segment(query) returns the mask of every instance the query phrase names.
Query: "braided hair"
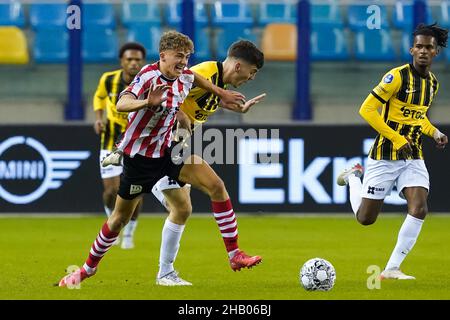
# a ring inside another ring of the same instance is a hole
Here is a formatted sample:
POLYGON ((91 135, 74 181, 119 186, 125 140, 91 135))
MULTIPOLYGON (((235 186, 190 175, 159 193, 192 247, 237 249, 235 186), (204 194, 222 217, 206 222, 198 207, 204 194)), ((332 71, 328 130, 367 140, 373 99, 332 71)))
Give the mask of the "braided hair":
POLYGON ((430 25, 426 25, 422 23, 417 26, 417 27, 413 33, 414 38, 419 35, 431 36, 434 37, 437 43, 438 47, 447 47, 448 34, 448 30, 440 27, 435 23, 430 25))

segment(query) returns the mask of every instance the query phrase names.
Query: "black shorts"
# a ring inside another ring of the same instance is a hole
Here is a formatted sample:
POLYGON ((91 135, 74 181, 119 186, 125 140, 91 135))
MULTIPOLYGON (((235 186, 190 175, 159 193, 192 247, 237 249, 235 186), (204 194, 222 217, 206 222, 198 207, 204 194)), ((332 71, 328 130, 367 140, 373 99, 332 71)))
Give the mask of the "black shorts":
POLYGON ((171 148, 168 148, 165 152, 164 156, 160 158, 150 158, 139 155, 136 155, 132 158, 126 155, 123 156, 123 172, 120 177, 120 184, 118 192, 118 195, 124 199, 131 200, 143 193, 150 193, 152 188, 156 182, 165 176, 167 176, 177 181, 182 187, 185 183, 178 181, 179 174, 184 164, 183 161, 179 164, 174 163, 171 158, 171 148))

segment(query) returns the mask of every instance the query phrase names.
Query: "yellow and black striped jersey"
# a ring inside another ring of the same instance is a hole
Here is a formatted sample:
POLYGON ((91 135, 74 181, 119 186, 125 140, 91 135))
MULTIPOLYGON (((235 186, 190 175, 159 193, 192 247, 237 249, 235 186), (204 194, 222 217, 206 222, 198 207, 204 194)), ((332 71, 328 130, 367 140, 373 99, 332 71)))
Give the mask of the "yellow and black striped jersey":
MULTIPOLYGON (((413 152, 412 159, 423 159, 422 144, 422 133, 432 135, 431 131, 433 127, 426 116, 428 110, 439 89, 439 84, 434 74, 430 72, 426 78, 420 76, 412 64, 406 64, 393 69, 386 73, 381 81, 373 90, 366 101, 370 100, 371 96, 383 103, 382 111, 381 115, 385 123, 396 132, 410 141, 413 152)), ((376 138, 368 157, 377 160, 400 160, 397 148, 393 142, 380 133, 376 138)))
MULTIPOLYGON (((199 87, 193 87, 181 107, 181 110, 187 114, 192 122, 203 123, 207 121, 208 117, 216 111, 219 106, 220 98, 209 92, 199 87)), ((213 61, 208 61, 196 65, 190 68, 193 71, 199 74, 217 86, 222 88, 226 88, 226 86, 223 82, 223 66, 221 62, 213 61)))
POLYGON ((129 113, 122 113, 117 111, 116 106, 119 95, 129 84, 123 80, 123 70, 118 70, 104 73, 100 79, 93 101, 93 105, 94 111, 101 109, 106 110, 106 116, 107 120, 105 128, 101 136, 101 150, 112 150, 115 142, 118 137, 126 128, 128 122, 127 118, 129 113))

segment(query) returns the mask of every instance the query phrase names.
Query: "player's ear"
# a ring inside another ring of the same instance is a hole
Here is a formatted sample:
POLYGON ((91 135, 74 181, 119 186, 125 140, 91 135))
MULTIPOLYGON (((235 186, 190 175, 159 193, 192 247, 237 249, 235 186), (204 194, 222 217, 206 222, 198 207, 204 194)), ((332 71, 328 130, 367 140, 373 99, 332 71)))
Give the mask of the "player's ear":
POLYGON ((160 60, 162 60, 162 62, 165 58, 165 52, 164 51, 159 53, 160 60))
POLYGON ((235 67, 235 72, 239 73, 241 69, 241 63, 240 62, 236 62, 235 67))

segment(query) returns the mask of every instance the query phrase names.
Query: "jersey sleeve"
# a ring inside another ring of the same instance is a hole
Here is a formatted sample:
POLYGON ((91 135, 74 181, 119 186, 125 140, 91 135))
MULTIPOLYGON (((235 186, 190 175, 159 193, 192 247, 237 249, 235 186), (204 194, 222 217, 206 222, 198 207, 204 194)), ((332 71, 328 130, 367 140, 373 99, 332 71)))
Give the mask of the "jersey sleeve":
POLYGON ((381 81, 372 91, 365 100, 361 106, 359 113, 366 121, 370 125, 380 134, 390 140, 396 149, 398 149, 408 142, 405 137, 404 137, 387 125, 383 120, 381 116, 378 112, 378 109, 384 105, 393 95, 397 93, 401 85, 400 75, 398 71, 394 72, 396 70, 392 70, 386 74, 381 81))
POLYGON ((437 128, 433 126, 429 120, 427 116, 424 117, 422 124, 422 130, 423 134, 424 134, 432 138, 433 138, 433 135, 436 129, 437 128))
POLYGON ((401 86, 402 81, 401 76, 398 70, 393 69, 384 75, 382 79, 376 87, 371 91, 371 95, 378 99, 383 105, 394 95, 398 92, 401 86))
POLYGON ((105 82, 107 77, 106 74, 103 74, 99 81, 97 88, 94 95, 93 102, 93 107, 94 111, 107 109, 106 108, 107 104, 107 100, 108 94, 106 88, 105 82))

